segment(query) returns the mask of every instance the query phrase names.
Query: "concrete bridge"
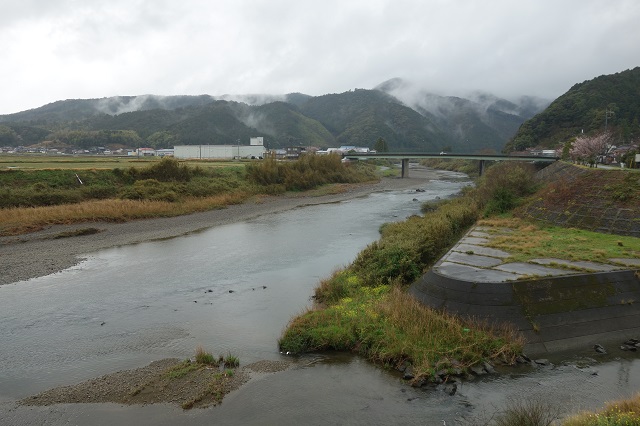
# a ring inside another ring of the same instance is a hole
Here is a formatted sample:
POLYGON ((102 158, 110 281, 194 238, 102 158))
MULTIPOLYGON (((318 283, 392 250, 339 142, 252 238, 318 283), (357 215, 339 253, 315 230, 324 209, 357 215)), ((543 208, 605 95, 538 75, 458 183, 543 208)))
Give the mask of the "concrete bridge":
POLYGON ((486 161, 515 161, 538 162, 554 162, 560 159, 558 157, 536 156, 514 156, 495 154, 486 155, 476 154, 424 153, 398 153, 387 152, 383 153, 348 153, 343 156, 350 160, 383 159, 392 159, 401 160, 402 168, 401 178, 408 177, 409 169, 409 161, 412 159, 437 158, 475 160, 479 160, 479 175, 483 174, 486 161))

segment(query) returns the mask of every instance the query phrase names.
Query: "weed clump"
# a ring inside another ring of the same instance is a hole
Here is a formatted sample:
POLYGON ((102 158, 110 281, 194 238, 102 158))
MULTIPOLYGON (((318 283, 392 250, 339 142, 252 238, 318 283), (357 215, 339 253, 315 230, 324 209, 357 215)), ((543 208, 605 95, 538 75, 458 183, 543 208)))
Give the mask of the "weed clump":
POLYGON ((555 420, 559 417, 560 411, 558 407, 534 398, 532 399, 510 401, 508 407, 497 415, 493 423, 497 426, 511 426, 515 425, 522 426, 549 426, 553 424, 555 420))
POLYGON ((205 350, 202 346, 197 346, 195 353, 195 359, 196 363, 205 365, 209 365, 218 366, 219 362, 213 355, 205 350))

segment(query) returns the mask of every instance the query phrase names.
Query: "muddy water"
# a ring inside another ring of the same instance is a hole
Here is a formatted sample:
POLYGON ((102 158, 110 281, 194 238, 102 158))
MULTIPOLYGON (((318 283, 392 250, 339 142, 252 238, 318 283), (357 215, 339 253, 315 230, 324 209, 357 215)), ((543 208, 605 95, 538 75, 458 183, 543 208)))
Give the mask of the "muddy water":
POLYGON ((293 370, 260 377, 226 398, 221 407, 185 412, 172 406, 128 407, 110 404, 58 405, 51 407, 16 407, 14 400, 55 386, 71 384, 118 370, 140 367, 155 359, 190 356, 198 344, 215 353, 233 352, 245 364, 261 359, 281 359, 276 342, 289 318, 307 307, 314 286, 334 269, 351 261, 360 249, 377 238, 379 224, 400 219, 419 212, 419 202, 456 193, 465 182, 452 173, 448 178, 424 185, 425 192, 406 191, 377 194, 343 203, 297 209, 178 238, 111 249, 92 254, 86 262, 58 274, 0 287, 0 424, 132 424, 212 424, 443 424, 454 424, 460 416, 475 416, 504 402, 507 396, 532 393, 568 395, 566 405, 593 404, 640 389, 638 361, 611 361, 597 366, 598 372, 569 366, 532 372, 524 370, 498 378, 461 385, 453 397, 439 390, 416 390, 405 386, 397 375, 372 366, 358 358, 335 354, 301 358, 293 370))

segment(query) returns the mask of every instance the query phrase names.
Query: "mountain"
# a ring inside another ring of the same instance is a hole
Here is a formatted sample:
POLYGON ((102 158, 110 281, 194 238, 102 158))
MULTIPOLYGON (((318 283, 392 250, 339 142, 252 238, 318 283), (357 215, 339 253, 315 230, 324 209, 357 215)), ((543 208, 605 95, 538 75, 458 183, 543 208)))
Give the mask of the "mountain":
POLYGON ((448 135, 437 127, 431 120, 399 102, 396 98, 377 90, 356 89, 342 94, 331 94, 312 98, 300 106, 301 112, 323 124, 336 138, 339 145, 359 145, 372 146, 378 138, 382 137, 393 151, 440 151, 443 146, 451 145, 451 140, 448 135), (364 145, 361 141, 368 141, 364 145))
POLYGON ((610 75, 604 75, 575 85, 549 105, 545 110, 523 123, 517 132, 505 147, 505 152, 518 151, 531 147, 556 148, 580 134, 596 134, 607 130, 612 132, 615 140, 625 143, 640 135, 640 126, 638 122, 640 115, 640 66, 636 68, 610 75))
POLYGON ((268 148, 280 148, 292 145, 309 145, 323 148, 341 145, 372 146, 381 137, 393 151, 438 152, 444 149, 458 151, 500 150, 516 130, 535 103, 513 103, 485 93, 473 93, 469 98, 443 97, 418 91, 412 94, 410 103, 407 83, 395 78, 371 90, 358 89, 338 94, 329 94, 315 97, 299 93, 283 95, 163 96, 147 95, 58 101, 36 109, 0 116, 0 145, 32 145, 47 140, 71 146, 105 146, 114 145, 167 147, 177 144, 226 144, 245 143, 251 136, 263 136, 268 148))
POLYGON ((481 149, 500 151, 508 140, 512 137, 524 121, 543 109, 550 103, 546 100, 524 96, 513 101, 509 101, 484 92, 472 92, 463 97, 447 96, 441 96, 419 88, 408 81, 396 78, 387 81, 376 87, 376 89, 394 96, 408 106, 430 119, 450 137, 453 145, 471 146, 481 149))

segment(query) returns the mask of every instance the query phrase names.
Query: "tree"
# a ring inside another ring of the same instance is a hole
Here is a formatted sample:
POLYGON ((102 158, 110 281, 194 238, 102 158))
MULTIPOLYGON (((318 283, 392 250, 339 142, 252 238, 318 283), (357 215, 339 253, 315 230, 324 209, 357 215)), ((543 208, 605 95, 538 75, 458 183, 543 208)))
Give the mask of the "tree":
POLYGON ((381 137, 375 142, 374 147, 373 147, 375 151, 380 152, 387 152, 389 151, 388 146, 385 140, 381 137))
POLYGON ((0 146, 13 146, 17 145, 20 140, 19 135, 11 128, 7 126, 0 125, 0 146))
POLYGON ((177 141, 177 137, 172 133, 168 131, 159 131, 154 133, 147 138, 147 142, 151 147, 155 149, 170 148, 174 146, 177 141))
POLYGON ((597 162, 599 157, 606 155, 610 145, 611 136, 610 133, 602 133, 595 136, 580 136, 576 138, 571 147, 570 152, 570 158, 575 162, 587 164, 597 167, 597 162))

